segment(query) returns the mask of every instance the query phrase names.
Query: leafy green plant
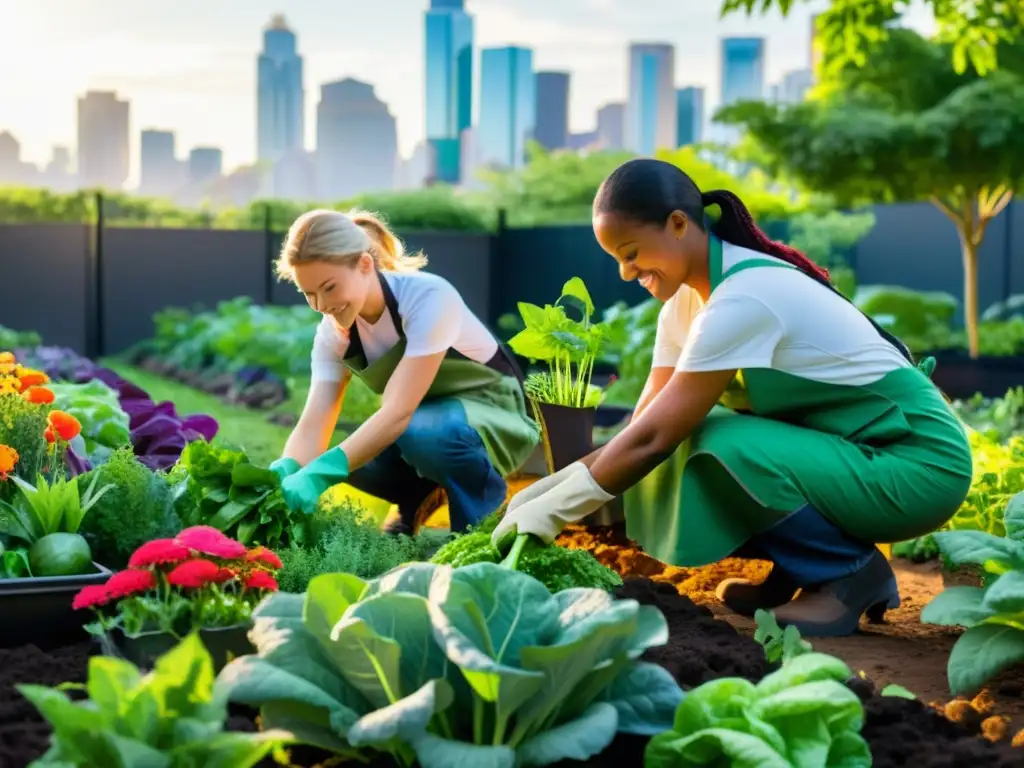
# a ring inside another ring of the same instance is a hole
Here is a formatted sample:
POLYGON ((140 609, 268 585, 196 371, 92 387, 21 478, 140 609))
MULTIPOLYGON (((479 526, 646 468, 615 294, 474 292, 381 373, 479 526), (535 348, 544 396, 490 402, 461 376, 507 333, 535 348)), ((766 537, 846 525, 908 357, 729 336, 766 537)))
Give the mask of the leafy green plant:
POLYGON ((47 386, 55 395, 54 406, 75 416, 81 424, 82 430, 71 446, 81 439, 85 451, 77 451, 95 465, 107 460, 114 450, 131 444, 129 415, 121 408, 117 392, 97 378, 85 383, 51 383, 47 386))
POLYGON ((5 549, 3 563, 9 577, 26 576, 38 577, 75 575, 94 571, 92 552, 87 541, 78 532, 85 515, 112 486, 107 485, 97 489, 99 477, 93 477, 83 492, 80 488, 78 476, 69 480, 58 478, 51 484, 40 474, 34 486, 19 477, 12 477, 20 492, 11 502, 0 501, 0 534, 21 544, 17 549, 5 549), (23 570, 27 561, 28 571, 23 570))
POLYGON ((682 768, 688 766, 726 765, 742 768, 868 768, 873 764, 869 746, 860 734, 864 719, 863 707, 857 695, 842 683, 852 675, 848 666, 839 659, 813 651, 790 659, 778 670, 766 676, 756 685, 742 678, 724 678, 708 682, 688 692, 676 712, 672 728, 651 738, 645 753, 644 768, 682 768))
POLYGON ((308 520, 301 512, 294 512, 286 505, 280 490, 280 479, 274 471, 252 464, 243 451, 213 445, 199 439, 187 444, 179 463, 188 473, 186 488, 195 503, 194 518, 186 521, 192 525, 209 525, 246 545, 260 544, 276 550, 294 544, 301 545, 307 540, 308 520))
POLYGON ((154 671, 144 675, 128 661, 104 656, 90 658, 87 684, 64 684, 56 688, 33 685, 18 685, 16 690, 37 708, 53 729, 50 749, 30 768, 141 768, 250 767, 280 748, 290 737, 286 732, 270 731, 254 734, 224 731, 227 709, 224 694, 216 689, 212 659, 195 633, 157 660, 154 671), (81 690, 89 695, 84 701, 73 702, 64 691, 81 690))
POLYGON ((540 374, 532 374, 526 384, 528 394, 540 402, 579 408, 596 406, 601 391, 591 386, 591 377, 604 335, 604 326, 590 323, 596 308, 581 278, 575 277, 566 282, 555 304, 542 307, 524 302, 517 304, 526 327, 508 342, 515 353, 532 360, 547 363, 550 371, 540 374), (582 318, 579 322, 570 318, 561 303, 570 298, 582 305, 582 318))
POLYGON ((753 638, 764 646, 766 658, 770 663, 780 663, 784 664, 801 655, 811 652, 812 648, 811 644, 801 638, 799 630, 793 625, 787 626, 784 630, 779 626, 774 614, 766 610, 760 609, 755 612, 755 620, 756 628, 753 638))
POLYGON ((980 566, 989 577, 983 587, 959 586, 948 587, 925 606, 920 616, 923 622, 946 626, 962 626, 967 628, 954 645, 948 661, 947 672, 951 693, 958 695, 976 691, 1002 670, 1024 662, 1024 518, 1024 492, 1010 500, 1004 513, 1005 537, 982 531, 961 530, 945 531, 933 534, 943 555, 955 565, 972 564, 980 566))
POLYGON ((258 607, 251 637, 259 653, 232 661, 219 676, 233 701, 259 707, 264 727, 286 726, 304 742, 359 760, 369 751, 390 753, 401 765, 440 768, 461 764, 506 768, 549 765, 564 759, 584 760, 606 748, 617 732, 651 735, 667 728, 683 693, 664 668, 637 660, 647 648, 668 642, 667 625, 658 609, 629 600, 617 601, 601 590, 575 589, 552 595, 536 579, 494 564, 480 563, 462 568, 414 563, 368 582, 348 574, 327 574, 312 580, 304 597, 278 593, 258 607))
POLYGON ((500 510, 486 518, 468 532, 457 536, 438 550, 431 559, 432 563, 448 565, 458 568, 481 562, 498 563, 529 575, 543 583, 552 593, 579 587, 595 588, 609 591, 622 584, 622 579, 618 574, 603 565, 588 551, 581 549, 570 549, 554 545, 546 546, 529 535, 518 536, 508 556, 503 561, 501 552, 491 543, 491 535, 502 514, 500 510))
POLYGON ((980 393, 965 401, 955 401, 953 405, 961 419, 968 425, 993 441, 1001 443, 1008 442, 1012 437, 1024 435, 1024 387, 1018 386, 1007 391, 1003 398, 985 398, 980 393))

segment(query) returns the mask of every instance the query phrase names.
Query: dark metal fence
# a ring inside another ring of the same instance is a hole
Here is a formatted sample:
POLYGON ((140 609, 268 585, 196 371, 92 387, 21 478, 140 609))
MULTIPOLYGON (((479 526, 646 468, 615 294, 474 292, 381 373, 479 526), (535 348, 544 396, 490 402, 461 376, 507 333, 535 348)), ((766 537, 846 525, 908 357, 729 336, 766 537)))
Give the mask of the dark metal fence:
MULTIPOLYGON (((217 302, 245 294, 257 302, 286 305, 303 302, 292 286, 275 280, 271 269, 283 236, 266 226, 261 230, 180 229, 107 226, 101 219, 94 224, 0 224, 0 326, 40 332, 46 343, 64 345, 94 357, 118 352, 153 333, 152 314, 168 307, 213 307, 217 302)), ((569 276, 582 276, 600 309, 621 301, 634 304, 647 296, 637 285, 623 283, 612 260, 599 248, 588 225, 527 229, 501 229, 495 234, 452 232, 401 232, 409 248, 425 251, 430 260, 427 268, 451 281, 477 315, 494 325, 502 314, 515 311, 518 301, 552 302, 569 276)), ((962 271, 959 242, 953 224, 927 203, 876 207, 877 225, 849 256, 861 284, 893 284, 921 290, 940 290, 962 297, 962 271)), ((1024 291, 1024 203, 1016 203, 991 224, 979 256, 979 298, 982 307, 1024 291)))

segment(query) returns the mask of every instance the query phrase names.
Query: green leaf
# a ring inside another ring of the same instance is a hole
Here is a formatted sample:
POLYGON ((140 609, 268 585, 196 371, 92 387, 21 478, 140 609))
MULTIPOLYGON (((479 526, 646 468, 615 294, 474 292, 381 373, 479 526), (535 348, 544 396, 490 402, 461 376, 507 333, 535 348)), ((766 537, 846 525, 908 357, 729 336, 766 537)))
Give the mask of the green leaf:
POLYGON ((1022 546, 1014 541, 980 531, 964 530, 935 532, 934 537, 942 553, 955 565, 961 565, 966 563, 982 565, 989 559, 1003 564, 1024 567, 1022 559, 1022 546))
POLYGON ((917 697, 910 691, 906 688, 897 684, 890 684, 881 689, 881 695, 884 696, 904 698, 912 700, 916 700, 917 697))
POLYGON ((793 768, 790 762, 759 738, 749 734, 724 728, 708 728, 693 733, 681 732, 675 730, 654 736, 645 750, 644 768, 689 768, 693 766, 706 766, 718 763, 735 768, 793 768))
MULTIPOLYGON (((826 679, 803 683, 758 699, 751 707, 750 715, 754 718, 775 724, 782 719, 810 719, 820 717, 828 721, 830 731, 848 730, 859 731, 863 723, 863 707, 857 695, 844 684, 835 680, 826 679)), ((785 738, 785 731, 777 725, 785 738)))
POLYGON ((683 699, 683 694, 679 686, 666 669, 658 664, 639 662, 629 668, 615 679, 601 698, 614 707, 618 714, 618 732, 652 736, 672 728, 676 710, 683 699))
POLYGON ((1010 571, 1001 575, 984 590, 983 606, 989 613, 1024 614, 1024 571, 1010 571))
POLYGON ((1024 631, 1000 625, 985 624, 967 629, 954 645, 950 654, 947 670, 951 693, 955 695, 975 693, 994 676, 1010 666, 1024 662, 1024 631))
POLYGON ((1006 532, 1006 537, 1024 546, 1024 491, 1014 495, 1007 504, 1003 520, 1006 532))
POLYGON ((196 764, 206 768, 251 768, 274 750, 278 744, 287 741, 290 734, 283 732, 262 732, 254 734, 225 732, 216 735, 203 742, 188 745, 188 748, 176 750, 176 756, 184 760, 193 753, 196 764))
POLYGON ((380 748, 394 740, 410 743, 426 732, 434 715, 448 708, 454 699, 454 692, 446 680, 430 680, 418 690, 388 706, 380 708, 366 715, 353 725, 348 733, 348 740, 354 747, 374 746, 380 748))
POLYGON ((528 359, 538 361, 547 361, 553 358, 558 351, 549 334, 541 332, 532 328, 528 328, 514 335, 509 341, 510 348, 517 354, 528 359))
POLYGON ((992 613, 984 604, 985 590, 979 587, 953 586, 948 587, 930 601, 921 612, 921 621, 925 623, 946 626, 974 626, 992 613))
POLYGON ((616 709, 608 703, 594 703, 579 718, 544 730, 523 742, 517 750, 517 756, 522 766, 549 766, 564 760, 586 761, 605 750, 612 742, 618 729, 618 717, 616 709))
POLYGON ((685 695, 675 714, 673 728, 676 733, 689 734, 712 728, 729 721, 743 721, 745 712, 757 698, 757 689, 753 683, 741 678, 722 678, 706 682, 685 695))
POLYGON ((231 482, 233 486, 254 487, 278 487, 280 478, 272 470, 261 468, 245 462, 234 465, 231 472, 231 482))
POLYGON ((527 330, 541 331, 546 330, 548 323, 548 317, 543 308, 536 305, 524 302, 519 302, 518 307, 519 311, 527 330))
POLYGON ((446 739, 430 733, 425 733, 416 738, 412 743, 417 758, 422 768, 493 768, 516 768, 516 753, 508 746, 484 746, 446 739))
POLYGON ((573 277, 564 284, 559 301, 565 298, 573 298, 580 302, 583 306, 585 320, 589 321, 595 311, 595 307, 586 285, 580 277, 573 277))
POLYGON ((310 581, 305 596, 303 611, 303 620, 309 629, 325 646, 329 644, 331 632, 349 607, 359 601, 366 588, 366 582, 350 573, 321 574, 310 581))
POLYGON ((140 683, 141 676, 136 666, 122 659, 101 656, 90 658, 89 663, 87 688, 90 699, 102 710, 106 710, 111 717, 117 715, 122 701, 128 698, 128 693, 140 683))
POLYGON ((850 668, 838 658, 817 652, 812 652, 798 656, 790 661, 780 669, 764 677, 757 685, 758 696, 762 698, 790 689, 802 684, 826 680, 844 681, 853 675, 850 668))

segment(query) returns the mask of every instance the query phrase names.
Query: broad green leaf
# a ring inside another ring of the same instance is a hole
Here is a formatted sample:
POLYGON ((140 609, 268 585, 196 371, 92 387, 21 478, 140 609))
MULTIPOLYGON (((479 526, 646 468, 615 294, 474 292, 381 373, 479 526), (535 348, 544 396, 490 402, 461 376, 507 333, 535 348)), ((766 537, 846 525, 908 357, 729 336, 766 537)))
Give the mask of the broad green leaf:
POLYGON ((194 751, 196 760, 201 760, 202 768, 251 768, 274 750, 278 743, 285 742, 290 734, 261 732, 257 734, 225 732, 217 735, 200 744, 190 745, 190 749, 180 751, 183 757, 194 751))
POLYGON ((638 662, 615 679, 601 698, 614 707, 618 714, 618 731, 641 735, 654 735, 673 727, 675 712, 683 698, 683 691, 665 668, 657 664, 638 662))
POLYGON ((827 680, 844 681, 853 675, 850 668, 838 658, 817 652, 812 652, 795 657, 780 669, 766 676, 758 683, 757 688, 759 698, 767 697, 805 683, 827 680))
POLYGON ((784 741, 787 756, 793 768, 816 768, 829 765, 828 758, 831 740, 831 734, 825 722, 824 712, 819 713, 811 710, 806 713, 792 717, 785 717, 771 721, 784 741))
POLYGON ((1018 563, 1024 566, 1021 560, 1024 550, 1024 546, 1012 540, 995 536, 981 531, 963 530, 937 532, 933 535, 941 551, 955 566, 967 563, 982 565, 987 560, 993 560, 1005 564, 1013 564, 1018 563))
MULTIPOLYGON (((750 716, 775 724, 783 719, 820 717, 827 720, 831 731, 852 730, 859 731, 863 723, 863 707, 857 695, 844 684, 835 680, 827 679, 803 683, 758 699, 751 706, 750 716)), ((776 725, 785 738, 785 732, 780 726, 776 725)))
POLYGON ((89 659, 87 688, 89 697, 99 708, 114 716, 118 713, 122 703, 127 701, 129 691, 135 688, 142 679, 137 666, 122 659, 102 656, 89 659))
POLYGON ((173 764, 172 755, 139 741, 124 737, 115 732, 107 731, 97 735, 109 744, 115 754, 110 756, 117 760, 116 765, 126 768, 171 768, 173 764))
POLYGON ((328 643, 331 632, 349 607, 359 601, 366 588, 366 582, 351 574, 341 573, 316 575, 308 584, 302 618, 310 630, 322 643, 328 643))
MULTIPOLYGON (((380 708, 395 703, 402 697, 400 663, 402 651, 401 644, 392 638, 379 635, 370 624, 357 617, 347 615, 337 623, 324 647, 326 654, 331 658, 338 673, 342 675, 349 684, 367 698, 374 708, 380 708)), ((377 600, 400 597, 397 594, 373 598, 377 600)))
POLYGON ((687 693, 675 712, 673 728, 677 733, 690 734, 714 727, 726 721, 742 721, 744 712, 749 710, 752 703, 756 700, 757 690, 754 684, 741 678, 720 678, 705 683, 687 693))
POLYGON ((984 592, 983 607, 990 613, 1004 613, 1009 614, 1024 613, 1024 571, 1010 571, 998 577, 984 592))
POLYGON ((993 612, 984 606, 985 590, 979 587, 953 586, 945 589, 928 603, 921 612, 921 621, 925 623, 946 626, 974 626, 993 612))
POLYGON ((517 354, 530 360, 539 361, 547 361, 553 358, 558 349, 548 333, 543 333, 532 328, 528 328, 514 335, 508 342, 511 349, 517 354))
POLYGON ((142 679, 139 689, 151 691, 160 703, 162 711, 174 711, 180 716, 191 716, 202 703, 212 695, 215 678, 212 659, 202 642, 197 631, 193 631, 176 646, 156 660, 154 672, 142 679))
POLYGON ((789 761, 760 739, 749 734, 722 728, 709 728, 684 735, 675 730, 654 736, 645 750, 644 768, 689 768, 693 766, 706 766, 718 763, 735 768, 793 768, 789 761))
POLYGON ((527 330, 533 330, 542 332, 547 329, 548 318, 543 308, 536 305, 524 302, 518 302, 518 309, 525 325, 527 330))
POLYGON ((873 764, 873 759, 869 745, 859 733, 847 731, 834 734, 829 754, 828 768, 870 768, 873 764))
POLYGON ((951 651, 947 667, 951 694, 956 695, 975 693, 994 676, 1010 666, 1024 662, 1024 632, 1006 626, 985 624, 967 629, 954 645, 951 651))
POLYGON ((446 739, 427 732, 411 742, 421 768, 487 768, 516 768, 516 753, 508 746, 484 746, 446 739))
POLYGON ((76 732, 101 732, 107 729, 109 721, 105 714, 95 710, 85 708, 74 703, 63 693, 44 686, 24 684, 15 686, 16 690, 30 702, 50 724, 58 738, 68 738, 76 732))
POLYGON ((582 279, 578 277, 573 277, 564 284, 559 301, 563 298, 573 298, 580 302, 583 306, 585 319, 589 321, 595 311, 595 307, 592 299, 582 279))
POLYGON ((1014 495, 1007 504, 1003 520, 1006 532, 1006 537, 1024 546, 1024 491, 1014 495))
POLYGON ((564 760, 586 761, 605 750, 612 742, 618 729, 618 715, 614 707, 606 703, 594 703, 579 718, 542 731, 522 743, 516 751, 521 766, 548 766, 564 760))
POLYGON ((207 519, 206 524, 211 526, 221 531, 226 531, 245 517, 254 508, 251 504, 234 500, 225 502, 220 508, 215 515, 207 519))
POLYGON ((916 700, 917 697, 905 687, 897 684, 890 684, 881 689, 881 695, 884 696, 905 698, 911 700, 916 700))
POLYGON ((455 694, 446 680, 431 680, 416 691, 392 704, 368 713, 352 726, 348 733, 348 740, 354 747, 375 746, 380 748, 393 740, 410 743, 426 732, 431 721, 436 713, 443 711, 451 705, 455 694))
POLYGON ((362 753, 349 744, 343 735, 358 719, 357 713, 351 712, 347 715, 333 716, 323 709, 295 701, 268 701, 260 707, 261 726, 265 729, 272 729, 289 734, 295 742, 312 746, 336 753, 340 756, 356 757, 362 753))
POLYGON ((231 470, 231 482, 233 486, 254 487, 263 487, 268 486, 275 487, 279 486, 279 479, 276 473, 271 470, 258 467, 248 463, 238 463, 231 470))

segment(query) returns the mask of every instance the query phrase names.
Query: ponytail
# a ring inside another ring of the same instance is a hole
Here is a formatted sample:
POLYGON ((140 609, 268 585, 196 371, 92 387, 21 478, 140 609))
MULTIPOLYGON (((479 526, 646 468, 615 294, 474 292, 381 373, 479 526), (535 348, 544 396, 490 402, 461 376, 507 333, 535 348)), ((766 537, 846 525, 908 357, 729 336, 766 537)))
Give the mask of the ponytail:
POLYGON ((418 271, 427 264, 427 258, 421 252, 407 253, 403 243, 387 226, 380 217, 370 212, 355 210, 348 213, 348 217, 367 234, 371 242, 370 251, 378 268, 385 271, 400 272, 418 271))

